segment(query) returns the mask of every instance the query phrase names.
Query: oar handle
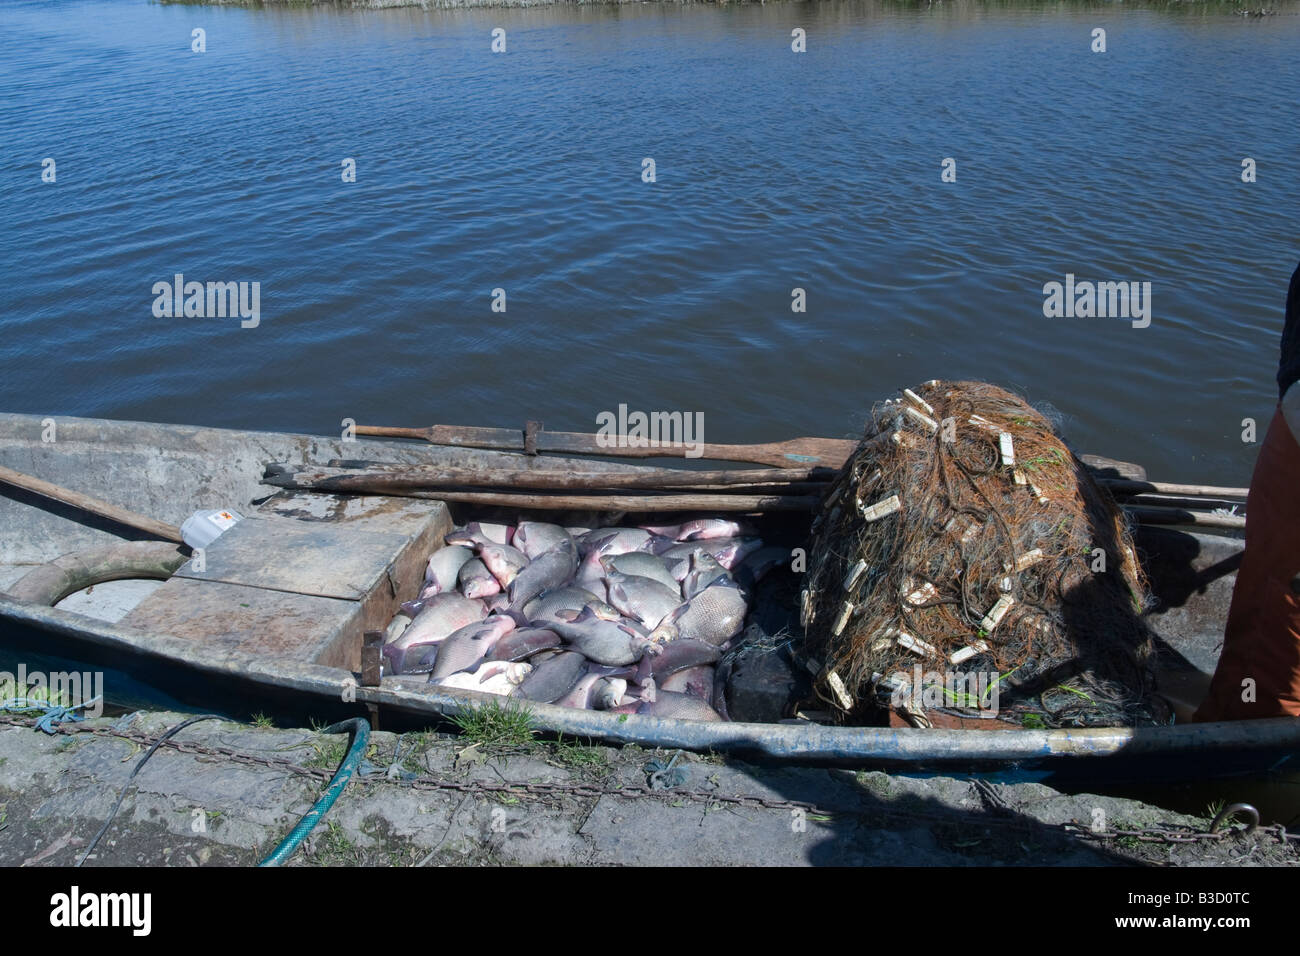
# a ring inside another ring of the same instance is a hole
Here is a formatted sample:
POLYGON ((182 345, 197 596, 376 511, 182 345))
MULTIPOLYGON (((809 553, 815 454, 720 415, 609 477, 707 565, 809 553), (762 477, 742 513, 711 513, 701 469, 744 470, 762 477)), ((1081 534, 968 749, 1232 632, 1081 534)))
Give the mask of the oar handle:
POLYGON ((354 427, 355 434, 380 437, 392 437, 426 439, 426 429, 379 426, 366 426, 358 425, 354 427))
POLYGON ((119 524, 134 528, 152 536, 177 543, 184 543, 178 527, 139 514, 106 501, 0 466, 0 481, 70 506, 90 514, 109 519, 119 524))

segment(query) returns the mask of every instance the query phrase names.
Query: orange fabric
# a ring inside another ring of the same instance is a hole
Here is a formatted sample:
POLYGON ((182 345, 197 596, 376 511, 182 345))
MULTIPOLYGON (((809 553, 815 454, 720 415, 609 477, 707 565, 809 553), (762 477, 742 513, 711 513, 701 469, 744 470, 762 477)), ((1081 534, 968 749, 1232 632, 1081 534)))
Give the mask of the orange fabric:
POLYGON ((1224 646, 1207 697, 1195 714, 1196 721, 1232 720, 1300 715, 1300 592, 1300 483, 1300 446, 1278 407, 1257 459, 1248 497, 1245 550, 1235 584, 1225 632, 1224 646), (1254 700, 1243 700, 1243 681, 1254 680, 1254 700))

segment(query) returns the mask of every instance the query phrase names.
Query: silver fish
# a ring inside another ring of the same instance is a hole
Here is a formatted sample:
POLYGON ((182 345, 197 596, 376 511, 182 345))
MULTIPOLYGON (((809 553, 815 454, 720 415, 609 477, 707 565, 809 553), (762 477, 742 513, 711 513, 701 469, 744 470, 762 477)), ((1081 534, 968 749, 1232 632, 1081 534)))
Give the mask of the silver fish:
POLYGON ((558 619, 558 612, 568 610, 578 612, 589 605, 600 616, 610 619, 617 619, 618 612, 594 594, 582 588, 570 586, 557 588, 543 593, 523 607, 523 615, 530 622, 547 622, 558 619))
POLYGON ((681 585, 682 594, 688 600, 719 580, 729 582, 733 580, 730 572, 726 569, 707 551, 699 550, 691 555, 691 570, 686 576, 681 585))
POLYGON ((671 574, 662 558, 646 552, 630 552, 601 558, 601 562, 606 569, 617 571, 624 574, 650 578, 657 581, 674 590, 678 589, 679 583, 671 574))
POLYGON ((413 620, 412 616, 409 616, 403 613, 398 613, 392 620, 388 626, 386 633, 385 642, 391 642, 396 640, 413 620))
POLYGON ((636 712, 640 714, 669 719, 685 719, 707 721, 722 721, 721 716, 711 707, 703 701, 691 695, 659 690, 655 702, 645 702, 640 705, 636 712))
POLYGON ((707 552, 727 570, 733 569, 747 556, 758 549, 762 543, 760 539, 708 539, 678 544, 667 550, 662 555, 675 579, 682 580, 691 569, 690 559, 699 550, 707 552))
POLYGON ((613 571, 608 575, 608 591, 610 604, 625 614, 653 629, 670 613, 683 603, 680 592, 650 578, 635 576, 613 571))
POLYGON ((529 559, 523 552, 511 546, 491 544, 478 547, 478 556, 498 582, 501 588, 507 588, 522 569, 528 565, 529 559))
POLYGON ((680 542, 678 542, 674 539, 666 536, 656 534, 651 536, 651 539, 644 550, 657 556, 663 555, 668 551, 679 546, 680 542))
POLYGON ((485 656, 486 660, 520 661, 549 648, 561 645, 561 637, 549 629, 526 627, 518 627, 503 636, 485 656))
POLYGON ((632 665, 616 666, 598 664, 589 662, 588 667, 589 671, 604 677, 624 679, 630 681, 635 680, 638 668, 632 665))
POLYGON ((590 709, 592 704, 594 690, 597 684, 603 680, 602 675, 586 672, 577 682, 573 688, 555 702, 561 706, 583 709, 590 709))
POLYGON ((701 665, 678 671, 667 678, 659 685, 662 692, 683 693, 693 696, 712 706, 715 671, 715 667, 708 665, 701 665))
POLYGON ((577 550, 572 541, 568 541, 534 559, 510 583, 508 594, 512 608, 521 610, 530 601, 541 593, 564 585, 572 578, 577 567, 577 550))
POLYGON ((458 581, 460 589, 465 596, 471 598, 480 598, 489 597, 501 591, 501 585, 482 560, 478 558, 474 558, 463 565, 458 575, 458 581))
POLYGON ((473 557, 473 551, 468 547, 457 545, 449 545, 433 553, 429 558, 425 574, 425 587, 420 596, 430 596, 456 588, 460 568, 473 557))
POLYGON ((602 678, 592 691, 591 706, 596 710, 608 710, 618 706, 624 701, 628 685, 628 680, 620 678, 602 678))
POLYGON ((641 526, 647 531, 681 542, 701 540, 740 537, 754 534, 750 526, 730 520, 717 518, 691 520, 676 526, 641 526))
POLYGON ((683 638, 700 640, 716 646, 726 643, 741 632, 748 609, 744 595, 734 584, 715 583, 702 591, 667 617, 651 636, 657 641, 671 641, 683 638))
POLYGON ((569 646, 591 660, 605 665, 624 665, 636 662, 647 652, 654 653, 659 648, 648 639, 626 625, 600 618, 589 608, 584 608, 580 614, 570 620, 557 621, 549 626, 562 636, 569 646))
POLYGON ((581 544, 584 555, 593 550, 598 551, 603 557, 636 551, 645 550, 650 543, 651 535, 642 529, 616 528, 602 528, 591 531, 583 537, 581 544))
POLYGON ((707 518, 689 521, 682 525, 679 531, 679 540, 686 541, 728 538, 753 537, 755 533, 753 528, 748 524, 720 518, 707 518))
POLYGON ((385 671, 389 673, 402 673, 408 650, 415 646, 438 643, 468 624, 482 620, 486 613, 486 609, 481 601, 468 599, 454 592, 433 596, 400 635, 383 646, 382 654, 385 659, 385 671))
POLYGON ((519 523, 514 536, 513 545, 520 550, 531 560, 572 540, 567 530, 558 525, 539 522, 524 521, 519 523))
POLYGON ((606 568, 603 562, 603 557, 599 551, 593 549, 587 553, 579 565, 573 582, 576 586, 598 596, 603 600, 606 595, 606 568))
POLYGON ((504 635, 515 628, 515 621, 507 615, 494 615, 486 619, 463 627, 447 637, 441 644, 431 678, 434 681, 476 665, 504 635))
POLYGON ((509 695, 533 670, 532 666, 526 663, 494 661, 484 663, 472 672, 459 672, 434 680, 431 675, 430 682, 440 687, 462 689, 501 695, 509 695))
POLYGON ((431 642, 410 645, 406 650, 402 658, 400 674, 405 675, 412 675, 429 673, 435 668, 438 651, 441 646, 442 642, 431 642))
POLYGON ((687 638, 682 638, 665 643, 659 655, 644 657, 638 666, 637 681, 643 681, 649 677, 661 682, 679 671, 703 665, 711 665, 719 660, 721 653, 717 647, 703 641, 687 638))
POLYGON ((455 530, 447 535, 444 540, 449 545, 461 545, 473 547, 488 544, 510 544, 515 530, 512 526, 491 523, 471 522, 463 528, 455 530))
POLYGON ((586 660, 581 653, 564 652, 535 665, 533 671, 514 692, 514 696, 540 703, 554 702, 569 692, 586 671, 586 660))

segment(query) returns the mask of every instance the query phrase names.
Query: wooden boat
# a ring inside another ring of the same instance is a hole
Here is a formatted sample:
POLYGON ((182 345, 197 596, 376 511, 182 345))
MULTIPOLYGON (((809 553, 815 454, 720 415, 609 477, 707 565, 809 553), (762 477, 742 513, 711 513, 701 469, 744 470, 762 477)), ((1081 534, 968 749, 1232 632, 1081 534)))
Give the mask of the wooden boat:
MULTIPOLYGON (((177 525, 197 509, 234 508, 247 517, 208 548, 202 569, 176 548, 29 493, 0 485, 0 668, 101 670, 108 697, 129 705, 143 687, 151 703, 324 718, 368 713, 390 727, 428 722, 498 698, 435 689, 421 678, 385 677, 377 687, 363 684, 362 633, 385 625, 401 601, 415 597, 424 559, 462 514, 440 501, 278 491, 261 483, 265 463, 324 464, 333 459, 483 468, 590 471, 634 466, 461 448, 142 423, 0 414, 0 464, 177 525), (147 576, 167 579, 119 606, 51 605, 90 574, 98 579, 147 576)), ((534 725, 544 731, 653 746, 737 752, 785 760, 839 762, 904 770, 1012 771, 1114 779, 1155 775, 1198 778, 1294 766, 1300 747, 1300 719, 1281 719, 1145 728, 988 731, 837 727, 810 723, 705 723, 531 705, 534 725)), ((1203 681, 1213 668, 1242 543, 1234 537, 1150 527, 1138 539, 1161 608, 1153 615, 1165 672, 1177 680, 1203 681)))

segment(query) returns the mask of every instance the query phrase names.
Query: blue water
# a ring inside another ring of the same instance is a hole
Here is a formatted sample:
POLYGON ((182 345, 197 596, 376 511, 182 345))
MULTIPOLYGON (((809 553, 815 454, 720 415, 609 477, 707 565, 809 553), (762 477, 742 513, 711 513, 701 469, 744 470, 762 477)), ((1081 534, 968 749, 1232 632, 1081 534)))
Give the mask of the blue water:
POLYGON ((1245 483, 1258 446, 1241 442, 1241 419, 1270 417, 1286 283, 1299 258, 1295 164, 1300 156, 1300 19, 1294 6, 1257 20, 1195 7, 1183 13, 1118 6, 884 6, 869 3, 592 7, 432 12, 256 9, 7 0, 0 7, 0 410, 337 433, 344 417, 375 424, 473 424, 594 430, 596 413, 615 408, 704 411, 707 441, 751 441, 856 431, 870 402, 929 377, 990 379, 1055 406, 1078 449, 1139 461, 1164 480, 1245 483), (1152 325, 1141 330, 1120 319, 1043 317, 1043 283, 1079 279, 1152 282, 1152 325), (237 318, 155 318, 153 284, 180 272, 192 280, 260 282, 260 325, 245 330, 237 318), (808 52, 790 51, 792 28, 808 30, 808 52), (1241 158, 1257 160, 1258 182, 1241 182, 1241 158), (1092 29, 1107 29, 1107 53, 1090 52, 1092 29), (507 53, 490 52, 492 28, 506 29, 507 53), (943 158, 957 159, 957 183, 941 182, 943 158), (791 312, 792 288, 806 289, 807 313, 791 312), (206 29, 207 52, 190 52, 194 27, 206 29), (342 159, 356 159, 357 182, 341 182, 342 159), (654 158, 658 182, 642 182, 642 158, 654 158), (41 182, 43 158, 56 160, 57 182, 41 182), (506 289, 507 312, 491 311, 494 288, 506 289))

